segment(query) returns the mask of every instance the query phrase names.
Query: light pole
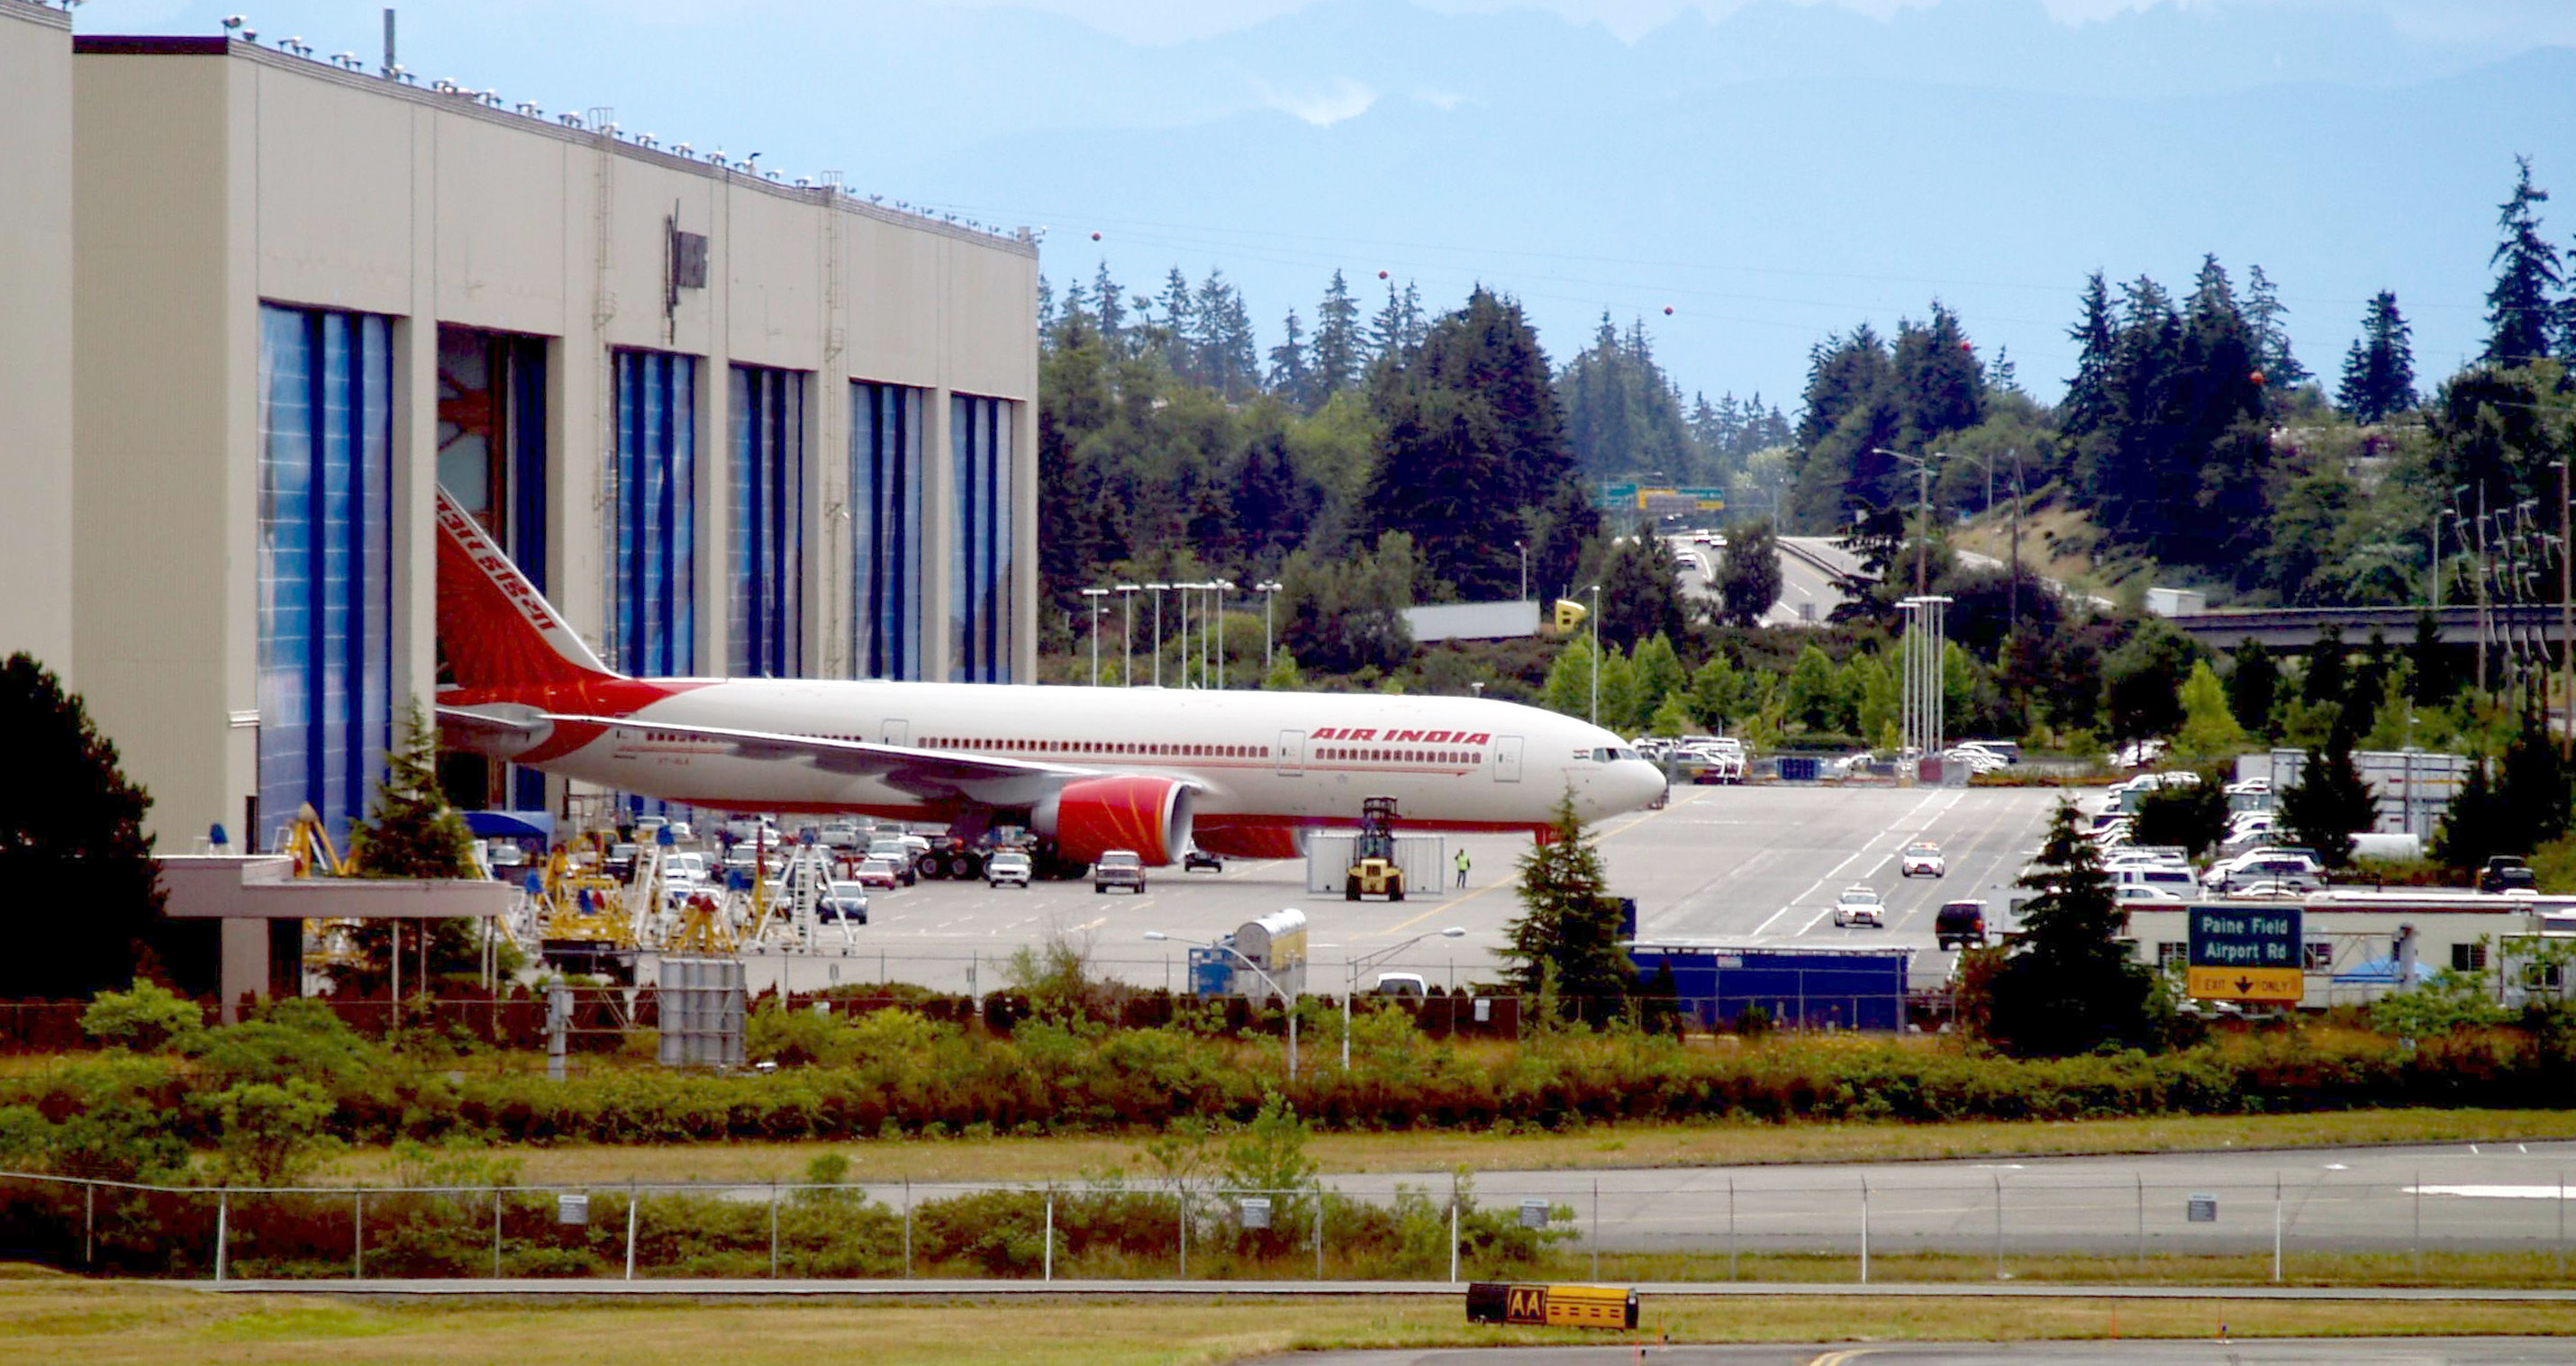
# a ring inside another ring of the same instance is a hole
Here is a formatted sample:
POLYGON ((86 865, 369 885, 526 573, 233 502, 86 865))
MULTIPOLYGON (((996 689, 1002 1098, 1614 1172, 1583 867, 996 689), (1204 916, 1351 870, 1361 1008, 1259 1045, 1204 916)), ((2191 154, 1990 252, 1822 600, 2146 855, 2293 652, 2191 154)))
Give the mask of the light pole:
POLYGON ((1599 597, 1601 585, 1596 583, 1587 589, 1592 599, 1592 615, 1594 658, 1591 662, 1591 680, 1590 723, 1598 727, 1599 683, 1603 660, 1600 639, 1600 620, 1599 597))
POLYGON ((1100 619, 1104 600, 1111 590, 1104 587, 1087 587, 1079 591, 1090 602, 1091 687, 1099 687, 1099 635, 1100 619))
POLYGON ((1287 1073, 1289 1082, 1295 1080, 1298 1068, 1298 1040, 1296 998, 1288 992, 1268 973, 1232 945, 1221 941, 1205 941, 1176 938, 1160 931, 1145 931, 1143 938, 1153 942, 1178 942, 1198 947, 1217 949, 1229 954, 1258 976, 1285 1003, 1288 1017, 1287 1038, 1287 1073))
POLYGON ((1115 591, 1121 596, 1124 613, 1124 630, 1122 638, 1122 660, 1121 679, 1122 687, 1132 686, 1133 595, 1140 590, 1140 584, 1123 582, 1115 585, 1115 591))
POLYGON ((1272 627, 1272 610, 1276 595, 1284 585, 1273 580, 1256 583, 1253 588, 1264 595, 1264 619, 1265 633, 1264 666, 1265 684, 1272 665, 1273 632, 1272 627))
POLYGON ((1459 938, 1467 933, 1463 927, 1454 926, 1435 931, 1422 933, 1390 947, 1351 961, 1348 966, 1349 986, 1342 1001, 1343 1025, 1341 1048, 1341 1067, 1346 1073, 1350 1067, 1350 1040, 1352 1025, 1352 998, 1356 995, 1358 975, 1363 969, 1388 960, 1403 950, 1430 937, 1459 938))
POLYGON ((1519 600, 1527 600, 1529 596, 1527 590, 1527 550, 1525 541, 1515 541, 1515 548, 1519 555, 1519 600))
POLYGON ((1160 673, 1162 638, 1161 634, 1160 607, 1163 593, 1169 590, 1172 585, 1160 582, 1143 584, 1144 589, 1153 595, 1153 686, 1161 687, 1160 673))
POLYGON ((1239 585, 1230 580, 1221 579, 1214 581, 1215 597, 1215 607, 1214 618, 1216 627, 1214 641, 1217 688, 1222 691, 1225 687, 1225 672, 1227 659, 1224 639, 1225 595, 1239 590, 1239 585))
POLYGON ((1197 585, 1175 581, 1171 586, 1177 593, 1176 609, 1178 637, 1176 656, 1177 684, 1185 688, 1190 685, 1190 665, 1193 661, 1190 644, 1188 607, 1190 590, 1197 585))

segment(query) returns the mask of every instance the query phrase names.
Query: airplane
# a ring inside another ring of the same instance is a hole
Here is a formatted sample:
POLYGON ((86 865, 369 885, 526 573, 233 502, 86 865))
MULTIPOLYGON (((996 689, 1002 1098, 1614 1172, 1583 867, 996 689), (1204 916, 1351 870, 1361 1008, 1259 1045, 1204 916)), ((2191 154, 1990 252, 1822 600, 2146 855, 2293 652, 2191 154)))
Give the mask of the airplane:
POLYGON ((1666 792, 1666 776, 1610 731, 1542 709, 1480 698, 776 678, 630 678, 608 668, 443 487, 437 498, 437 630, 454 685, 440 690, 436 717, 446 744, 619 792, 712 809, 785 813, 852 813, 910 821, 941 820, 970 840, 999 823, 1025 827, 1061 867, 1088 865, 1109 849, 1133 850, 1156 866, 1178 862, 1190 847, 1246 859, 1300 857, 1310 830, 1357 825, 1364 796, 1396 797, 1399 829, 1549 834, 1562 798, 1584 822, 1646 808, 1666 792))

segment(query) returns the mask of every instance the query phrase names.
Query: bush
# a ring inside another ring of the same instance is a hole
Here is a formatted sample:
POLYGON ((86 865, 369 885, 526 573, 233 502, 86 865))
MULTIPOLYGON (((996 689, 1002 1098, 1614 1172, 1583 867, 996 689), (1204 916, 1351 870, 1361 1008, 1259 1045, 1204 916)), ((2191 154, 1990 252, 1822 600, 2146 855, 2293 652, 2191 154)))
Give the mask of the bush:
POLYGON ((145 981, 124 992, 101 992, 83 1012, 80 1020, 84 1032, 109 1047, 121 1047, 140 1052, 156 1052, 195 1033, 204 1026, 204 1012, 198 1005, 175 995, 159 985, 145 981))

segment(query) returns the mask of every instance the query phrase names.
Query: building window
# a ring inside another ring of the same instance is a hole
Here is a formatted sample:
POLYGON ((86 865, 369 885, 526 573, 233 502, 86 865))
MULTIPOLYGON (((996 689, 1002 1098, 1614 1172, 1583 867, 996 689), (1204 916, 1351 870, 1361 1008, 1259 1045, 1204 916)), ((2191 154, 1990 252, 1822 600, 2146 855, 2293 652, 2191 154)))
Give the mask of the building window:
POLYGON ((1012 436, 1015 405, 1011 401, 959 395, 952 397, 951 438, 956 509, 950 568, 952 654, 951 681, 1011 682, 1013 557, 1012 492, 1012 436))
POLYGON ((2188 941, 2159 941, 2157 948, 2158 969, 2166 971, 2180 970, 2186 967, 2188 962, 2188 941))
POLYGON ((803 673, 803 616, 804 406, 806 378, 802 373, 736 365, 731 371, 730 531, 731 582, 728 646, 730 672, 739 675, 792 678, 803 673))
POLYGON ((613 465, 614 555, 608 570, 612 660, 631 674, 669 676, 695 671, 695 619, 696 359, 635 349, 615 352, 617 441, 613 465))
MULTIPOLYGON (((541 593, 548 583, 547 526, 548 463, 546 401, 546 342, 539 338, 442 325, 437 329, 437 476, 440 486, 494 539, 541 593)), ((546 805, 544 775, 539 770, 487 761, 470 754, 450 753, 441 760, 450 794, 464 805, 543 809, 546 805)))
POLYGON ((2334 961, 2334 943, 2328 940, 2309 940, 2304 943, 2304 970, 2315 972, 2331 971, 2334 961))
POLYGON ((260 312, 258 515, 258 688, 260 705, 258 831, 270 845, 308 802, 336 840, 366 811, 392 737, 390 513, 393 373, 390 320, 379 316, 263 305, 260 312))
POLYGON ((2451 966, 2454 971, 2467 972, 2483 972, 2488 964, 2487 946, 2482 943, 2456 943, 2451 946, 2451 966))
POLYGON ((904 680, 920 680, 922 571, 920 541, 922 510, 922 427, 925 390, 898 385, 858 382, 851 384, 850 480, 853 672, 856 677, 904 680))

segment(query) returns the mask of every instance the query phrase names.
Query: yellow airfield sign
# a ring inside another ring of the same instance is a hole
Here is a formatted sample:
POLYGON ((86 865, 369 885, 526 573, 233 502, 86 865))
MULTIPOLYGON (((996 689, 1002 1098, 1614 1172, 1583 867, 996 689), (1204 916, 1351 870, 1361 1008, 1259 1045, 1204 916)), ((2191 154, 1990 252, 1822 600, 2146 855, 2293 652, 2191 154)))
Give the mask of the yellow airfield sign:
POLYGON ((2304 997, 2304 976, 2301 970, 2264 967, 2192 967, 2187 968, 2186 982, 2188 995, 2198 999, 2251 1001, 2296 1004, 2304 997))

